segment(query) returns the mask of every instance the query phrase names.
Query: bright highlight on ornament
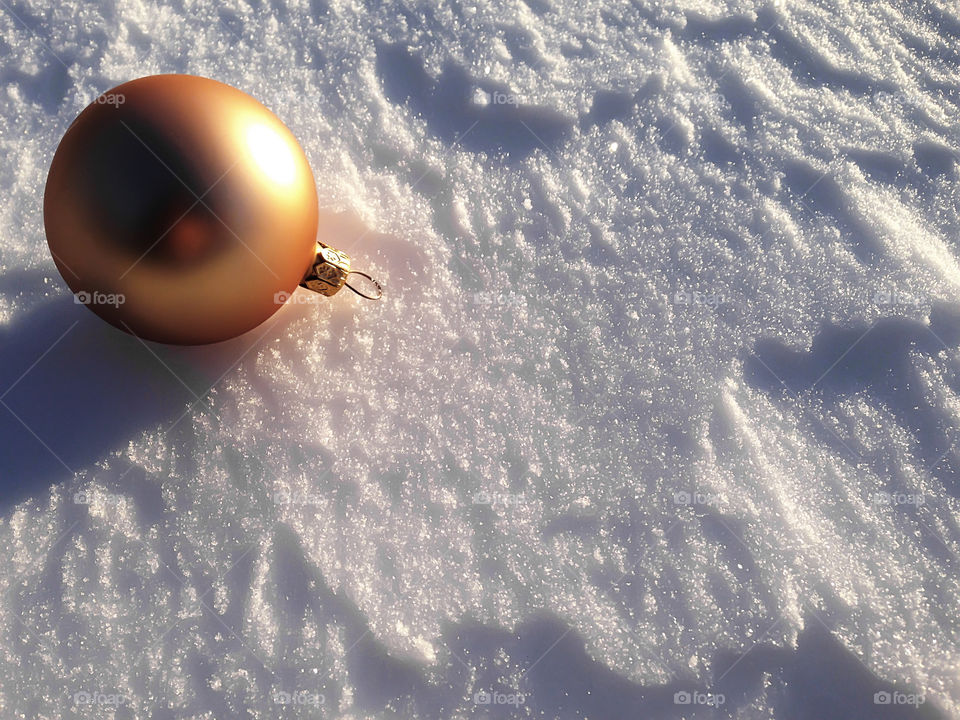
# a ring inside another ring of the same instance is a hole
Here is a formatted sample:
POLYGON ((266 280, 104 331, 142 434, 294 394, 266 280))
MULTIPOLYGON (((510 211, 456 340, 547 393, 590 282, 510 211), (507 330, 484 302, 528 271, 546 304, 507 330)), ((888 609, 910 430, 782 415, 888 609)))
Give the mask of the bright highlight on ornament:
POLYGON ((256 123, 249 126, 246 133, 246 139, 247 145, 256 163, 270 179, 279 184, 288 185, 294 180, 296 169, 294 155, 287 142, 271 128, 264 124, 256 123))

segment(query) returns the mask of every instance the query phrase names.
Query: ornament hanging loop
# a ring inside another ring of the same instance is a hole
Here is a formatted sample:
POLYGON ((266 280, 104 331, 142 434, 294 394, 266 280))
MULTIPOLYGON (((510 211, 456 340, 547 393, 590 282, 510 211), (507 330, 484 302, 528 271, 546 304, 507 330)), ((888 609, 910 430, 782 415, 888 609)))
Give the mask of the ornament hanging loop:
POLYGON ((369 274, 357 271, 350 271, 347 275, 359 275, 369 281, 375 288, 375 294, 368 294, 359 290, 348 282, 345 281, 345 286, 358 295, 364 298, 372 300, 378 300, 382 298, 383 292, 380 282, 369 275, 369 274))
POLYGON ((351 270, 351 259, 345 252, 335 249, 320 242, 316 243, 316 256, 307 273, 301 282, 301 286, 327 296, 332 296, 345 286, 358 295, 367 299, 378 300, 382 297, 382 287, 379 282, 366 273, 351 270), (370 281, 375 287, 375 294, 368 294, 359 290, 347 283, 347 277, 352 274, 360 275, 370 281))

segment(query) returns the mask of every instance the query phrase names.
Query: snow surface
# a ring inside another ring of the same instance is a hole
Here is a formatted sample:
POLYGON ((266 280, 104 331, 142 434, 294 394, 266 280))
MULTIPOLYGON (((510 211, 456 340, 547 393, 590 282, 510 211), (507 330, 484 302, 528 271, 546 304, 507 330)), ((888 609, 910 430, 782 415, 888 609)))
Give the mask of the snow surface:
POLYGON ((511 717, 949 718, 960 716, 960 368, 958 145, 960 9, 948 0, 747 2, 546 0, 464 3, 249 0, 85 3, 0 0, 2 108, 0 182, 0 480, 5 491, 0 524, 0 716, 14 718, 511 717), (76 114, 102 91, 133 77, 167 71, 206 75, 237 86, 269 105, 301 139, 317 178, 325 237, 386 282, 380 305, 346 295, 288 306, 249 336, 206 349, 147 346, 110 328, 72 301, 46 249, 41 212, 42 186, 56 144, 76 114), (720 700, 723 707, 676 703, 676 692, 720 700), (901 704, 875 705, 874 693, 895 692, 901 704))

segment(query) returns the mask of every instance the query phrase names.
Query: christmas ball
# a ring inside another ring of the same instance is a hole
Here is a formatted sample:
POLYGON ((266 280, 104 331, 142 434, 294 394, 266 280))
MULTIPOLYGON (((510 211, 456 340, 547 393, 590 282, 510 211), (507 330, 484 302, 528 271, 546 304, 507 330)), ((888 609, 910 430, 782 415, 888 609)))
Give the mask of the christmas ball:
POLYGON ((204 344, 232 338, 256 327, 278 310, 315 264, 317 256, 318 205, 313 176, 306 157, 291 131, 264 105, 238 89, 210 79, 187 75, 157 75, 130 81, 103 94, 81 112, 65 134, 53 158, 44 193, 44 223, 52 257, 75 297, 108 322, 143 339, 176 344, 204 344))

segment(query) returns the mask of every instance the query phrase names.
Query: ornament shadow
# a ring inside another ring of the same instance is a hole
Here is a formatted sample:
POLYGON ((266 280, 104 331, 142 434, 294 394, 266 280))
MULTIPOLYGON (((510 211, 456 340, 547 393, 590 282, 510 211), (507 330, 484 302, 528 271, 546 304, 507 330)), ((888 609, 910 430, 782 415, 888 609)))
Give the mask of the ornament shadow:
POLYGON ((42 305, 27 313, 2 333, 0 356, 0 512, 56 483, 71 478, 77 471, 100 458, 134 434, 183 407, 189 392, 157 362, 137 340, 107 325, 67 296, 42 305))
POLYGON ((209 346, 181 347, 148 344, 101 321, 67 295, 30 309, 0 333, 0 513, 6 514, 14 505, 41 494, 52 485, 72 479, 79 472, 117 450, 141 432, 161 426, 171 425, 192 406, 202 404, 210 387, 256 353, 243 354, 252 344, 275 337, 293 316, 285 312, 271 326, 257 328, 239 338, 209 346))

